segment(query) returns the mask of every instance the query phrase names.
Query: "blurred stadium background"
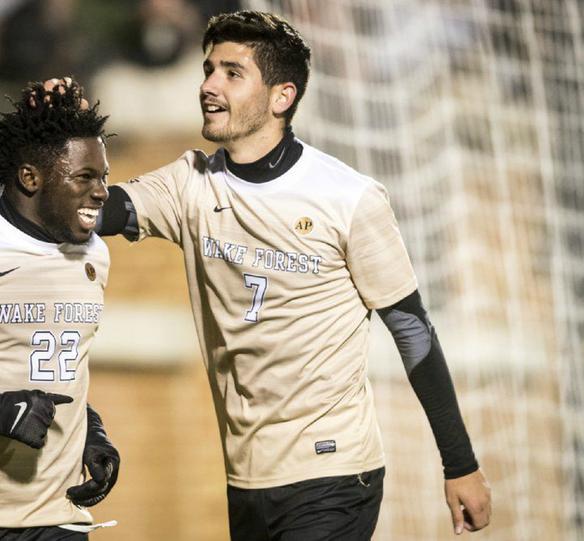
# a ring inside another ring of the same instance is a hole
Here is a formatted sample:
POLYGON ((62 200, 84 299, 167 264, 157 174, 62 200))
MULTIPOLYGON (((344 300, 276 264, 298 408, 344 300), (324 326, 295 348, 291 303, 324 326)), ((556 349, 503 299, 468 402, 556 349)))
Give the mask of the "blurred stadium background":
MULTIPOLYGON (((93 0, 1 0, 0 5, 0 92, 15 95, 26 81, 73 73, 84 83, 92 99, 101 99, 102 111, 111 114, 109 152, 113 183, 171 161, 191 146, 214 150, 201 138, 197 96, 202 74, 200 40, 208 15, 243 7, 280 12, 300 29, 313 47, 313 76, 294 126, 300 137, 387 184, 428 306, 446 353, 477 454, 494 490, 494 513, 491 526, 472 539, 499 541, 578 541, 584 539, 584 257, 584 6, 579 0, 93 0)), ((93 534, 95 540, 217 541, 228 539, 223 467, 217 430, 189 309, 180 251, 168 243, 149 241, 135 248, 116 238, 109 241, 112 263, 106 308, 92 358, 91 402, 104 417, 109 433, 122 452, 122 470, 116 490, 94 512, 97 521, 117 519, 119 526, 93 534)), ((374 319, 370 367, 388 459, 386 492, 375 541, 444 541, 452 535, 448 511, 443 501, 441 468, 430 430, 410 388, 390 337, 374 319)))

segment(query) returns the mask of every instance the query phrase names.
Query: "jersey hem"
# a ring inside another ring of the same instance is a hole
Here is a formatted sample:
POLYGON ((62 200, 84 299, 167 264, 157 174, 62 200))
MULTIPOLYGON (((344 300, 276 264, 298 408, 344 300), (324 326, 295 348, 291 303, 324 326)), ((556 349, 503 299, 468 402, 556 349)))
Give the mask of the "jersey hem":
POLYGON ((24 520, 16 522, 12 521, 8 522, 3 522, 0 518, 0 528, 14 529, 31 528, 63 527, 64 525, 73 524, 78 524, 90 527, 94 524, 94 520, 89 511, 85 510, 85 516, 75 515, 61 516, 55 519, 45 520, 24 520))
POLYGON ((383 455, 377 459, 366 463, 354 464, 350 464, 329 468, 321 468, 314 470, 284 477, 279 477, 267 479, 246 479, 231 475, 227 475, 227 484, 233 487, 245 489, 257 489, 270 488, 287 485, 298 482, 306 481, 319 478, 340 476, 347 475, 354 475, 386 466, 383 455))

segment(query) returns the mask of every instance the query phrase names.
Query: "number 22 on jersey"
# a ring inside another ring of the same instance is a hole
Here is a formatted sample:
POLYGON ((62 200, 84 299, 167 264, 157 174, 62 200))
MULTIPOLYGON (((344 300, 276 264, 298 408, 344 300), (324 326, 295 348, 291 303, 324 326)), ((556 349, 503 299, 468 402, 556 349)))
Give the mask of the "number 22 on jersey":
POLYGON ((75 380, 76 370, 76 362, 79 356, 78 347, 81 337, 79 331, 64 331, 59 335, 59 340, 49 331, 36 331, 31 338, 31 345, 39 347, 33 350, 29 358, 30 362, 30 381, 70 381, 75 380), (51 362, 55 355, 57 348, 57 341, 62 347, 57 356, 55 364, 51 362))

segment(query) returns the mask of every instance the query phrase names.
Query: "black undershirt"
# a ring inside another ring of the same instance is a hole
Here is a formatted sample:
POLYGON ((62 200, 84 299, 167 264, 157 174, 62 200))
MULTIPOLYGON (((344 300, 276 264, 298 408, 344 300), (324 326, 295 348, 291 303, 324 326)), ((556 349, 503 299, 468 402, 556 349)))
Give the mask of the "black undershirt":
POLYGON ((234 162, 226 149, 225 152, 226 165, 229 171, 238 177, 249 182, 260 183, 264 183, 275 179, 281 176, 286 172, 298 161, 302 154, 303 150, 303 146, 295 137, 291 127, 287 127, 284 133, 282 140, 273 149, 260 159, 254 162, 242 164, 234 162))
POLYGON ((0 197, 0 215, 8 221, 12 225, 26 234, 31 237, 44 242, 59 244, 59 242, 52 237, 41 227, 24 217, 12 206, 6 197, 0 197))

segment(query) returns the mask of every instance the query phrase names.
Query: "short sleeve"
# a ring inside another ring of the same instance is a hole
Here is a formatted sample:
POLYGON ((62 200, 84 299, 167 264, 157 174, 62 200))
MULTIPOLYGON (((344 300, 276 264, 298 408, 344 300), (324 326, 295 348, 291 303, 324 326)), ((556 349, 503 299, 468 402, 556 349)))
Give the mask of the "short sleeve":
POLYGON ((184 154, 177 160, 152 172, 142 175, 126 183, 117 184, 127 192, 136 210, 138 221, 139 234, 137 241, 149 236, 164 238, 180 244, 185 188, 194 170, 193 165, 194 153, 190 151, 184 154))
POLYGON ((350 227, 347 245, 347 264, 353 280, 366 306, 370 309, 377 309, 392 305, 411 293, 417 288, 417 281, 391 206, 387 192, 380 183, 375 182, 366 188, 354 212, 350 227))

